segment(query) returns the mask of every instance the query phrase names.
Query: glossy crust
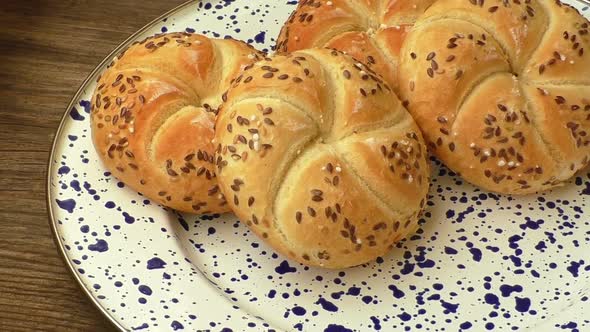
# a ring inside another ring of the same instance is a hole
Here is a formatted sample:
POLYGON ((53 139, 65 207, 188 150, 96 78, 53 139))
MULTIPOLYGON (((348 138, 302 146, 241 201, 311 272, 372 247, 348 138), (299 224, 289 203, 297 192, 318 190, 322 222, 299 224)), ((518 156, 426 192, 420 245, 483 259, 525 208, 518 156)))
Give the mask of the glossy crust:
POLYGON ((561 184, 588 164, 590 152, 590 51, 589 22, 574 9, 554 1, 513 1, 509 3, 459 0, 439 0, 428 9, 409 34, 402 50, 400 70, 400 91, 435 155, 470 182, 491 191, 509 194, 525 194, 545 190, 561 184))
POLYGON ((417 229, 419 216, 425 202, 429 184, 429 167, 425 145, 417 126, 386 83, 370 69, 337 51, 315 49, 299 52, 262 61, 247 69, 236 79, 219 114, 216 133, 218 175, 221 186, 233 210, 253 231, 281 253, 304 264, 334 268, 341 268, 362 264, 388 252, 395 243, 417 229))
POLYGON ((230 210, 217 184, 214 166, 214 148, 211 141, 214 137, 215 111, 234 76, 244 67, 260 58, 260 54, 242 42, 231 40, 212 40, 202 36, 186 33, 170 33, 149 38, 133 45, 114 60, 98 81, 92 101, 91 123, 94 145, 105 166, 118 178, 132 188, 158 203, 184 212, 203 213, 220 213, 230 210))
POLYGON ((326 47, 340 50, 365 63, 373 70, 381 74, 397 93, 398 86, 397 69, 399 59, 399 52, 403 41, 417 19, 435 0, 302 0, 283 27, 277 41, 277 52, 283 54, 299 50, 317 47, 326 47))

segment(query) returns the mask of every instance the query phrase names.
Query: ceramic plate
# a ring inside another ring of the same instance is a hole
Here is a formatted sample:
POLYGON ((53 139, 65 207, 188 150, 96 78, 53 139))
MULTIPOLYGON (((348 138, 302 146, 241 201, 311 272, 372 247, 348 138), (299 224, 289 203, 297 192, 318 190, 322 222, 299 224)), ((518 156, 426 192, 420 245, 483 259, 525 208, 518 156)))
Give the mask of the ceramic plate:
MULTIPOLYGON (((161 207, 126 187, 103 168, 92 146, 89 128, 89 104, 98 74, 111 59, 112 54, 89 77, 74 98, 57 132, 48 172, 48 197, 51 225, 67 263, 86 292, 106 316, 121 330, 169 331, 174 330, 254 331, 265 330, 334 331, 424 331, 491 330, 548 331, 552 330, 589 331, 590 324, 590 174, 581 173, 565 187, 541 195, 515 198, 487 193, 469 185, 433 160, 434 176, 428 208, 417 234, 399 243, 396 250, 370 264, 341 271, 331 271, 305 267, 276 254, 231 215, 183 215, 161 207)), ((297 1, 235 1, 191 2, 176 9, 144 28, 120 47, 154 33, 170 31, 190 31, 221 38, 229 36, 247 41, 259 49, 267 50, 297 1)), ((576 2, 575 6, 584 13, 590 13, 586 5, 576 2)))

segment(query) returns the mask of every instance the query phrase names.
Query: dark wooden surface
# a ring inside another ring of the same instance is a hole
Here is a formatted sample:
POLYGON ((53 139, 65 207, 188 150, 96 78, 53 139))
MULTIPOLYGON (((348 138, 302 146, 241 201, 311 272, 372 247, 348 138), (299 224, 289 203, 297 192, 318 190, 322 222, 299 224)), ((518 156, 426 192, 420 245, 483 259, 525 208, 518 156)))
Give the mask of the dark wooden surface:
POLYGON ((185 0, 115 0, 87 1, 61 0, 1 0, 0 5, 0 331, 115 331, 114 327, 100 313, 83 294, 65 266, 54 244, 48 222, 45 199, 46 166, 53 136, 67 104, 83 80, 108 53, 127 37, 153 19, 185 0))

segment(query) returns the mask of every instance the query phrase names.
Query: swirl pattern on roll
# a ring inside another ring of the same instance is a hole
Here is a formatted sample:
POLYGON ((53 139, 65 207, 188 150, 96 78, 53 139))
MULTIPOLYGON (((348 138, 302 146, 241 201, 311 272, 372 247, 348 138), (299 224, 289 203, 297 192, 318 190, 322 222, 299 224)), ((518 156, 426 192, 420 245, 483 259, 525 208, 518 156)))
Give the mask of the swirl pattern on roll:
POLYGON ((197 213, 215 213, 229 210, 217 183, 214 165, 214 148, 211 142, 213 138, 216 110, 233 78, 247 65, 259 59, 263 56, 244 43, 233 40, 213 40, 203 36, 187 33, 171 33, 157 35, 135 43, 115 59, 98 80, 92 103, 91 119, 94 144, 105 166, 118 178, 130 187, 161 204, 181 211, 197 213))
POLYGON ((338 49, 361 61, 384 77, 396 93, 398 88, 397 68, 399 61, 399 52, 408 32, 419 17, 435 0, 319 0, 302 0, 285 24, 278 38, 276 48, 278 53, 285 53, 317 47, 325 47, 338 49))
POLYGON ((408 36, 401 52, 400 69, 400 93, 423 132, 430 148, 443 162, 470 182, 491 191, 510 194, 525 194, 552 188, 563 183, 588 164, 590 153, 590 53, 589 22, 573 8, 556 1, 532 1, 439 0, 432 5, 418 21, 408 36))
POLYGON ((304 264, 335 268, 347 267, 365 263, 389 251, 395 243, 416 230, 421 210, 425 205, 429 186, 429 166, 425 144, 418 128, 389 86, 383 79, 364 65, 335 50, 315 49, 267 59, 247 68, 234 82, 217 120, 216 139, 219 182, 233 211, 257 234, 278 251, 304 264))

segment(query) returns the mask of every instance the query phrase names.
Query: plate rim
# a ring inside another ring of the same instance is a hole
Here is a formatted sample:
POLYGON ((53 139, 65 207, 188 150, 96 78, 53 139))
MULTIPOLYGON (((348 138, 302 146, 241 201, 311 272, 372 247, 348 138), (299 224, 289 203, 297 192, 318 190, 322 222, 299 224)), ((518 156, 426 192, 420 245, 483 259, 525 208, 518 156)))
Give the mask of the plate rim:
MULTIPOLYGON (((55 131, 50 150, 47 159, 47 165, 45 168, 46 175, 45 196, 46 209, 48 217, 48 222, 52 233, 53 241, 57 248, 59 255, 65 264, 69 273, 73 278, 83 293, 90 301, 93 306, 118 330, 124 332, 129 330, 122 325, 108 310, 99 303, 98 299, 93 296, 91 289, 87 287, 82 280, 80 274, 76 273, 76 268, 73 263, 68 258, 64 244, 58 232, 58 228, 50 195, 51 189, 51 176, 54 168, 53 157, 55 155, 58 140, 64 129, 70 110, 75 107, 76 103, 80 98, 85 88, 95 75, 101 71, 105 65, 111 61, 113 57, 126 47, 136 40, 138 36, 144 33, 162 20, 202 0, 188 0, 167 11, 147 23, 126 38, 104 57, 86 77, 80 84, 67 105, 64 112, 59 121, 59 125, 55 131)), ((590 0, 570 0, 573 2, 577 2, 585 6, 590 6, 590 0)), ((541 323, 541 327, 551 324, 554 320, 549 320, 541 323)))
POLYGON ((150 21, 129 36, 118 45, 108 54, 103 59, 86 77, 80 84, 78 88, 71 98, 61 118, 58 126, 54 134, 45 170, 46 174, 45 198, 49 224, 54 242, 57 248, 59 255, 63 261, 69 273, 92 304, 112 325, 120 331, 127 331, 127 329, 120 323, 104 308, 92 294, 90 289, 86 287, 79 274, 77 273, 73 264, 68 258, 63 241, 59 235, 53 209, 50 195, 51 189, 51 175, 54 167, 53 158, 57 148, 57 142, 64 128, 69 113, 79 99, 84 89, 92 79, 113 57, 153 26, 162 20, 201 0, 187 0, 150 21))

